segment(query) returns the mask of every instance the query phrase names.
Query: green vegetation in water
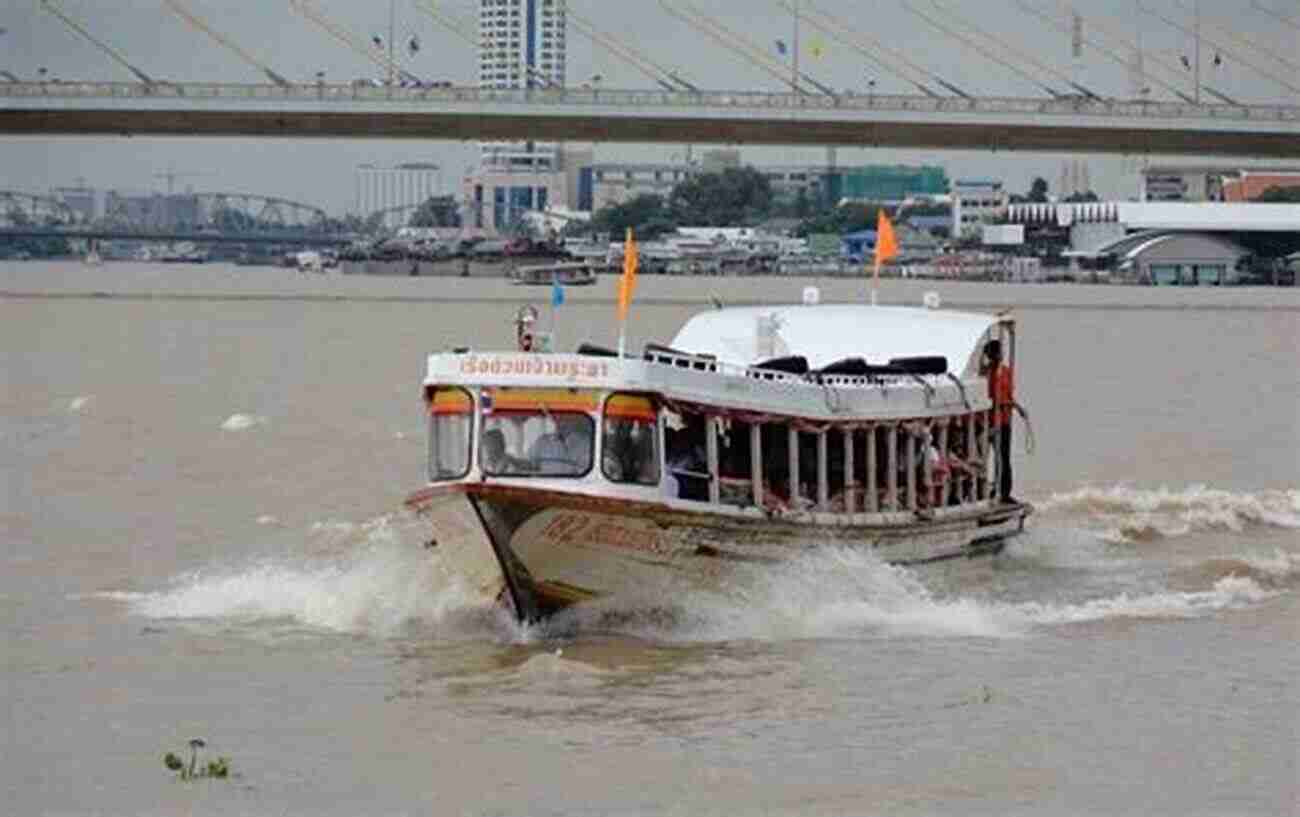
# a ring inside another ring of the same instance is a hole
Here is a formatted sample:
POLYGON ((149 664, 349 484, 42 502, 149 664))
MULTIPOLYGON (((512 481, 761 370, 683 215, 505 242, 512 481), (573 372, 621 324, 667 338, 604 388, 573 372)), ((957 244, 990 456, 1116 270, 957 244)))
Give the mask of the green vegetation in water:
POLYGON ((196 738, 188 742, 191 750, 188 766, 177 753, 167 752, 164 757, 165 768, 178 773, 179 780, 187 781, 203 778, 212 778, 225 779, 230 776, 230 760, 226 757, 219 757, 215 760, 209 761, 202 767, 198 766, 198 750, 206 746, 206 741, 196 738))

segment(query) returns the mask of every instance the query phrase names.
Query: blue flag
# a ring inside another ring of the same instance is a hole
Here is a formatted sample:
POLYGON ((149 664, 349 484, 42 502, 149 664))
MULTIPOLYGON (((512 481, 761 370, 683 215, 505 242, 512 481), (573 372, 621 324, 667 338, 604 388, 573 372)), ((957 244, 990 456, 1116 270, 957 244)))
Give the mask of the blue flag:
POLYGON ((553 280, 552 295, 551 302, 553 307, 557 307, 565 303, 565 291, 558 278, 553 280))

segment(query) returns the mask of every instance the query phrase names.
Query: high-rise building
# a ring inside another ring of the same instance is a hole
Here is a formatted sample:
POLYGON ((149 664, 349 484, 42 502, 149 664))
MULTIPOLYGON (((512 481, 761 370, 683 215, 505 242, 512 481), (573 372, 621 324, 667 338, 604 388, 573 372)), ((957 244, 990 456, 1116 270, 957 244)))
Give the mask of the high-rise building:
MULTIPOLYGON (((479 35, 479 86, 483 89, 540 90, 565 87, 565 0, 480 0, 479 35)), ((557 146, 553 144, 495 142, 482 144, 484 165, 513 172, 525 170, 551 171, 556 168, 557 146)))
POLYGON ((479 53, 480 87, 486 89, 563 87, 565 80, 565 0, 480 0, 480 49, 479 53))
MULTIPOLYGON (((517 229, 524 221, 525 213, 545 210, 552 205, 574 207, 577 196, 579 162, 565 155, 559 144, 531 142, 482 142, 480 166, 463 180, 467 228, 495 233, 517 229)), ((479 0, 479 85, 481 89, 544 94, 549 90, 565 87, 565 0, 479 0)))

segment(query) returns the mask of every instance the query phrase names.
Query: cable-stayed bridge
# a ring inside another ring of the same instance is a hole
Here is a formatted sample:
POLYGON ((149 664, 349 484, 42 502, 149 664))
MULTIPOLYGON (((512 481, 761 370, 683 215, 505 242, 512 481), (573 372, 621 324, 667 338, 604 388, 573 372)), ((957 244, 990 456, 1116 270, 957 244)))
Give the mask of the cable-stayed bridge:
POLYGON ((592 88, 480 89, 313 84, 127 83, 0 83, 0 134, 32 134, 385 138, 439 140, 567 140, 603 142, 850 146, 1153 155, 1190 154, 1282 159, 1300 158, 1300 107, 1282 104, 1260 105, 1112 99, 1082 94, 1044 98, 974 97, 886 94, 812 94, 797 92, 626 90, 592 88))
MULTIPOLYGON (((54 20, 133 79, 129 83, 59 81, 42 66, 36 80, 0 70, 0 134, 320 137, 806 145, 1128 154, 1188 154, 1280 159, 1300 156, 1300 62, 1277 30, 1300 30, 1300 16, 1262 0, 1234 11, 1181 0, 1111 9, 1056 0, 980 0, 978 17, 956 0, 889 0, 867 19, 830 0, 780 0, 746 3, 743 22, 706 11, 693 0, 661 0, 644 20, 675 28, 683 49, 654 50, 563 3, 537 33, 563 64, 565 30, 589 43, 607 67, 628 66, 653 89, 615 89, 599 75, 569 83, 553 63, 501 62, 519 33, 506 34, 505 4, 459 3, 410 0, 444 36, 437 65, 463 71, 495 53, 497 72, 476 70, 472 82, 428 79, 431 53, 408 23, 406 49, 397 49, 393 0, 389 1, 387 34, 359 35, 354 25, 374 26, 375 9, 350 9, 351 24, 333 18, 318 0, 289 0, 288 18, 264 28, 276 40, 247 47, 184 0, 163 0, 173 16, 256 72, 260 85, 182 81, 153 66, 141 66, 117 43, 97 32, 104 20, 78 20, 60 0, 40 0, 41 19, 54 20), (332 56, 362 62, 385 78, 325 83, 325 70, 316 70, 314 81, 296 82, 258 55, 307 33, 329 37, 332 56), (721 90, 700 79, 705 51, 690 51, 689 42, 707 43, 709 58, 744 67, 778 90, 721 90), (764 43, 754 23, 789 19, 793 35, 764 43), (1056 31, 1068 36, 1069 56, 1048 45, 1056 31), (1174 51, 1143 43, 1143 31, 1176 45, 1174 51), (838 90, 849 68, 856 90, 838 90), (1024 96, 997 95, 995 88, 1019 88, 1024 96), (1113 88, 1126 72, 1128 89, 1118 95, 1113 88)), ((287 10, 261 9, 264 23, 287 10)))

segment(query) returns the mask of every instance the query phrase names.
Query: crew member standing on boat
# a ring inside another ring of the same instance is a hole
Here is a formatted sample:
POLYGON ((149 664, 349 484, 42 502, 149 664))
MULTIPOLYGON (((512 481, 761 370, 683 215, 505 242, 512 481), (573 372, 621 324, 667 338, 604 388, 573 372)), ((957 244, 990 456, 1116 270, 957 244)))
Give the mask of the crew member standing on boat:
POLYGON ((1011 502, 1012 475, 1011 456, 1011 421, 1014 404, 1014 374, 1010 365, 1003 363, 1001 344, 999 340, 991 340, 985 346, 985 359, 984 372, 988 382, 989 396, 993 404, 993 423, 997 431, 999 487, 999 498, 1004 502, 1011 502))

